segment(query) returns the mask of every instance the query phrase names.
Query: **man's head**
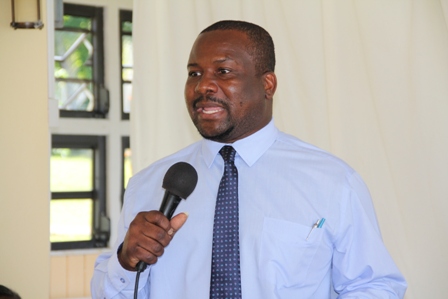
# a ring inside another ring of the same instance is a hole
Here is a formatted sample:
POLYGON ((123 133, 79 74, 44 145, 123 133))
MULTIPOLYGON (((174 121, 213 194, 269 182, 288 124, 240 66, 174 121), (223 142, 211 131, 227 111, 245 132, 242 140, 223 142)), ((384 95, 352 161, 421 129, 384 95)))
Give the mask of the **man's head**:
POLYGON ((274 72, 275 62, 274 46, 270 35, 262 28, 254 24, 240 21, 222 21, 212 25, 201 32, 193 45, 188 62, 188 77, 185 87, 185 97, 189 113, 200 134, 205 138, 226 143, 231 143, 248 136, 265 126, 272 119, 272 100, 277 84, 274 72))
POLYGON ((234 30, 242 32, 246 34, 250 41, 247 46, 246 50, 253 59, 254 60, 257 75, 261 75, 266 72, 274 72, 276 62, 274 44, 271 36, 265 29, 255 24, 247 22, 241 21, 224 20, 215 23, 204 29, 201 33, 209 32, 217 30, 234 30))

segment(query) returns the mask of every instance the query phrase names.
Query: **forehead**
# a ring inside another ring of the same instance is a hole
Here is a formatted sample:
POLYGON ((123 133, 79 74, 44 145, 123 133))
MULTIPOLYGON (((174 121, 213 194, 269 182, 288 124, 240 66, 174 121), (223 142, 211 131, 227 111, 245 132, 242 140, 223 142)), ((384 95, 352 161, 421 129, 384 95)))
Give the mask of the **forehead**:
POLYGON ((247 50, 250 44, 250 42, 247 36, 244 32, 233 30, 217 30, 203 33, 198 36, 194 44, 190 53, 189 64, 196 63, 201 60, 207 59, 216 60, 224 59, 243 60, 246 62, 252 62, 252 58, 247 50))

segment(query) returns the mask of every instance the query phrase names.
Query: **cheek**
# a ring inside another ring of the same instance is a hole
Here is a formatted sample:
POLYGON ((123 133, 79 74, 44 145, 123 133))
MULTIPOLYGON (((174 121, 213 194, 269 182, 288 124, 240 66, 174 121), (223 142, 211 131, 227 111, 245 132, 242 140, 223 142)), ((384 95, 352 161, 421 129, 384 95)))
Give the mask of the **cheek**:
POLYGON ((194 88, 191 87, 191 84, 186 83, 184 90, 184 95, 185 101, 187 104, 187 105, 192 103, 194 101, 194 97, 195 93, 194 92, 194 88))

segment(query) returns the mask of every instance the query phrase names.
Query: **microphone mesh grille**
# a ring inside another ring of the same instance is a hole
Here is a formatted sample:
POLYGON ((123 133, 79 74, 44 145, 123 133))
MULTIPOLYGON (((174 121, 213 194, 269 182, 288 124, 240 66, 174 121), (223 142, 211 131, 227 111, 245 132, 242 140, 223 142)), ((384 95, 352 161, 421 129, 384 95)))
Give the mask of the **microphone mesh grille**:
POLYGON ((197 173, 194 167, 188 163, 184 162, 179 162, 174 164, 170 167, 166 173, 164 178, 162 187, 167 190, 176 195, 184 199, 185 199, 192 193, 195 188, 197 183, 198 177, 197 173))

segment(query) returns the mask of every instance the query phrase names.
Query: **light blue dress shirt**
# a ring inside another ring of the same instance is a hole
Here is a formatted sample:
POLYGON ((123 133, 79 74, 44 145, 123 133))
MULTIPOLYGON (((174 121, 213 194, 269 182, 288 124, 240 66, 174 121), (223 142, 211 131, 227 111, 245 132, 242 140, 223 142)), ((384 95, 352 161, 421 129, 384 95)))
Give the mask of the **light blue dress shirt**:
MULTIPOLYGON (((266 127, 246 138, 231 144, 237 151, 235 163, 239 173, 240 242, 242 297, 248 299, 276 298, 283 299, 368 298, 402 298, 406 289, 406 282, 394 263, 382 241, 370 195, 364 183, 356 172, 341 160, 324 151, 279 131, 271 121, 266 127), (321 227, 312 227, 321 218, 326 219, 321 227)), ((192 194, 178 206, 176 213, 184 211, 190 213, 187 222, 177 233, 161 258, 140 275, 139 298, 164 299, 202 299, 209 298, 214 207, 218 188, 224 167, 222 158, 218 153, 223 144, 207 140, 202 140, 174 154, 156 162, 133 177, 127 187, 123 209, 119 224, 118 239, 112 252, 100 256, 97 260, 91 286, 93 298, 133 298, 136 273, 124 270, 118 262, 116 251, 123 240, 130 223, 139 211, 158 210, 163 196, 162 180, 168 168, 176 162, 184 161, 193 165, 198 174, 198 183, 192 194)))

